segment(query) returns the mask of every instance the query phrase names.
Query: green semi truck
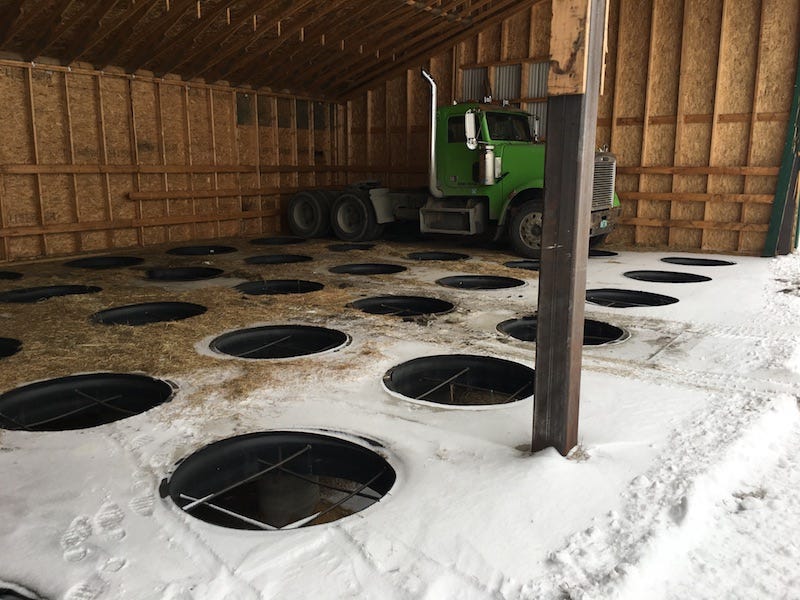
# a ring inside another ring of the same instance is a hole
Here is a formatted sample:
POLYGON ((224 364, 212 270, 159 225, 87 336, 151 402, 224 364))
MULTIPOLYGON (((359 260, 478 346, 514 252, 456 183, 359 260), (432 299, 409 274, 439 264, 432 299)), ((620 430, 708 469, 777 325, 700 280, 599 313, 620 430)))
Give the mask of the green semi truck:
MULTIPOLYGON (((433 78, 423 70, 422 74, 431 85, 431 122, 428 190, 394 190, 382 187, 379 182, 363 182, 339 191, 323 190, 303 190, 291 198, 288 209, 289 226, 295 235, 308 238, 326 235, 331 229, 338 238, 348 241, 368 241, 380 237, 385 224, 398 221, 417 221, 422 233, 472 235, 492 235, 496 240, 506 234, 517 253, 525 257, 538 257, 541 245, 544 180, 545 144, 538 140, 537 126, 531 133, 530 115, 518 109, 490 104, 462 103, 437 107, 437 88, 433 78)), ((593 192, 591 207, 590 246, 600 243, 613 228, 619 216, 619 201, 614 191, 616 158, 608 152, 596 152, 595 157, 593 192)))

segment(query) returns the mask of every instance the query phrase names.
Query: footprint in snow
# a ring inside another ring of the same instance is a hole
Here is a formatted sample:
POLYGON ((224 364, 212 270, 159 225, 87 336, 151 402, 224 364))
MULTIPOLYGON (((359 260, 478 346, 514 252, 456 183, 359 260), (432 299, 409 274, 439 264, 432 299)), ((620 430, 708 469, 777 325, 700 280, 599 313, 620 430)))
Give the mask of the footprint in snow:
POLYGON ((112 539, 118 540, 124 538, 126 534, 125 530, 121 526, 124 516, 122 509, 114 502, 107 502, 103 504, 95 515, 94 520, 95 525, 98 532, 112 539))
POLYGON ((152 493, 150 494, 135 497, 130 500, 129 506, 132 511, 141 516, 147 517, 152 515, 154 511, 155 499, 152 493))
POLYGON ((69 562, 76 562, 82 560, 88 553, 85 543, 92 533, 92 525, 88 516, 79 516, 74 519, 62 536, 60 542, 64 551, 63 558, 69 562))
POLYGON ((86 581, 70 588, 64 596, 64 600, 96 600, 105 590, 107 586, 107 582, 98 576, 94 575, 86 581))

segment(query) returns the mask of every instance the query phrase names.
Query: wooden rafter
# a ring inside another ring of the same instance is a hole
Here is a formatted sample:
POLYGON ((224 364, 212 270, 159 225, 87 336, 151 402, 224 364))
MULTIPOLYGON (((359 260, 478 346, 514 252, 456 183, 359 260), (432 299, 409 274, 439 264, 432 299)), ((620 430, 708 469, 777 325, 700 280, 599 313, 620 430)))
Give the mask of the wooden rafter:
POLYGON ((163 15, 157 26, 153 27, 149 33, 136 45, 132 51, 130 56, 125 65, 129 72, 135 71, 143 66, 152 56, 153 49, 164 37, 167 32, 172 29, 185 13, 190 9, 194 10, 196 4, 196 0, 179 0, 172 4, 169 11, 163 15))
POLYGON ((69 64, 73 62, 87 51, 86 45, 95 44, 102 40, 106 33, 101 33, 102 29, 102 22, 105 18, 121 0, 95 0, 90 15, 84 22, 82 27, 78 27, 72 37, 72 42, 62 57, 62 64, 69 64))
POLYGON ((80 11, 76 11, 72 18, 66 20, 65 15, 76 0, 61 0, 58 4, 51 12, 47 20, 41 28, 43 32, 31 42, 25 50, 24 55, 30 60, 42 55, 79 21, 84 14, 80 11))
POLYGON ((27 13, 22 11, 22 6, 25 0, 17 0, 11 3, 7 10, 2 13, 2 19, 0 19, 0 44, 4 43, 11 39, 19 30, 20 22, 26 17, 30 17, 32 13, 37 12, 30 9, 27 13))
POLYGON ((114 63, 129 42, 133 37, 137 26, 151 9, 160 4, 160 0, 152 0, 152 2, 140 2, 139 7, 118 23, 114 25, 113 30, 114 35, 109 40, 94 63, 102 66, 114 63))
POLYGON ((432 15, 432 16, 444 18, 452 22, 458 22, 466 26, 472 26, 472 19, 468 16, 465 17, 453 10, 457 6, 465 4, 464 0, 460 0, 456 2, 451 3, 452 8, 437 6, 435 2, 424 2, 420 0, 401 0, 404 4, 409 6, 421 13, 432 15))

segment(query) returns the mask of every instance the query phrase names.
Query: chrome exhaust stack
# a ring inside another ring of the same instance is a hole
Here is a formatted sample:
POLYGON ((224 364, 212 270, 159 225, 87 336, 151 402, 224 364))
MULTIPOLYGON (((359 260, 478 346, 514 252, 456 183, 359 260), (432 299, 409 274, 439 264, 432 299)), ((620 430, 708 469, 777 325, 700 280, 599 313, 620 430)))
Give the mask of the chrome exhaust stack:
POLYGON ((438 186, 435 150, 436 146, 436 122, 437 100, 437 86, 431 75, 423 69, 421 69, 422 76, 429 82, 431 89, 430 128, 430 142, 429 165, 429 190, 432 196, 439 198, 443 197, 443 192, 438 186))

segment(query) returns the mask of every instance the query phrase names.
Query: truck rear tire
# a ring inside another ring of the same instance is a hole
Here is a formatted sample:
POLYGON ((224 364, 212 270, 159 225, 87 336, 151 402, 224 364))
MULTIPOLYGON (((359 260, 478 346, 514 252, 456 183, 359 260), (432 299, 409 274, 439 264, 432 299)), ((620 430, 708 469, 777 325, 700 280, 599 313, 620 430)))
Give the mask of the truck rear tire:
POLYGON ((604 243, 609 234, 603 234, 590 237, 589 242, 589 247, 592 248, 598 247, 604 243))
POLYGON ((543 206, 540 200, 529 200, 518 207, 514 213, 509 224, 509 237, 516 254, 528 258, 539 258, 541 250, 543 206))
POLYGON ((380 237, 383 231, 383 225, 377 223, 375 212, 368 198, 356 192, 343 192, 335 201, 331 210, 331 225, 335 234, 339 239, 352 242, 369 241, 380 237))
POLYGON ((290 229, 295 236, 306 238, 313 238, 325 236, 330 231, 330 199, 324 191, 318 190, 297 192, 290 200, 288 208, 288 221, 290 229))

